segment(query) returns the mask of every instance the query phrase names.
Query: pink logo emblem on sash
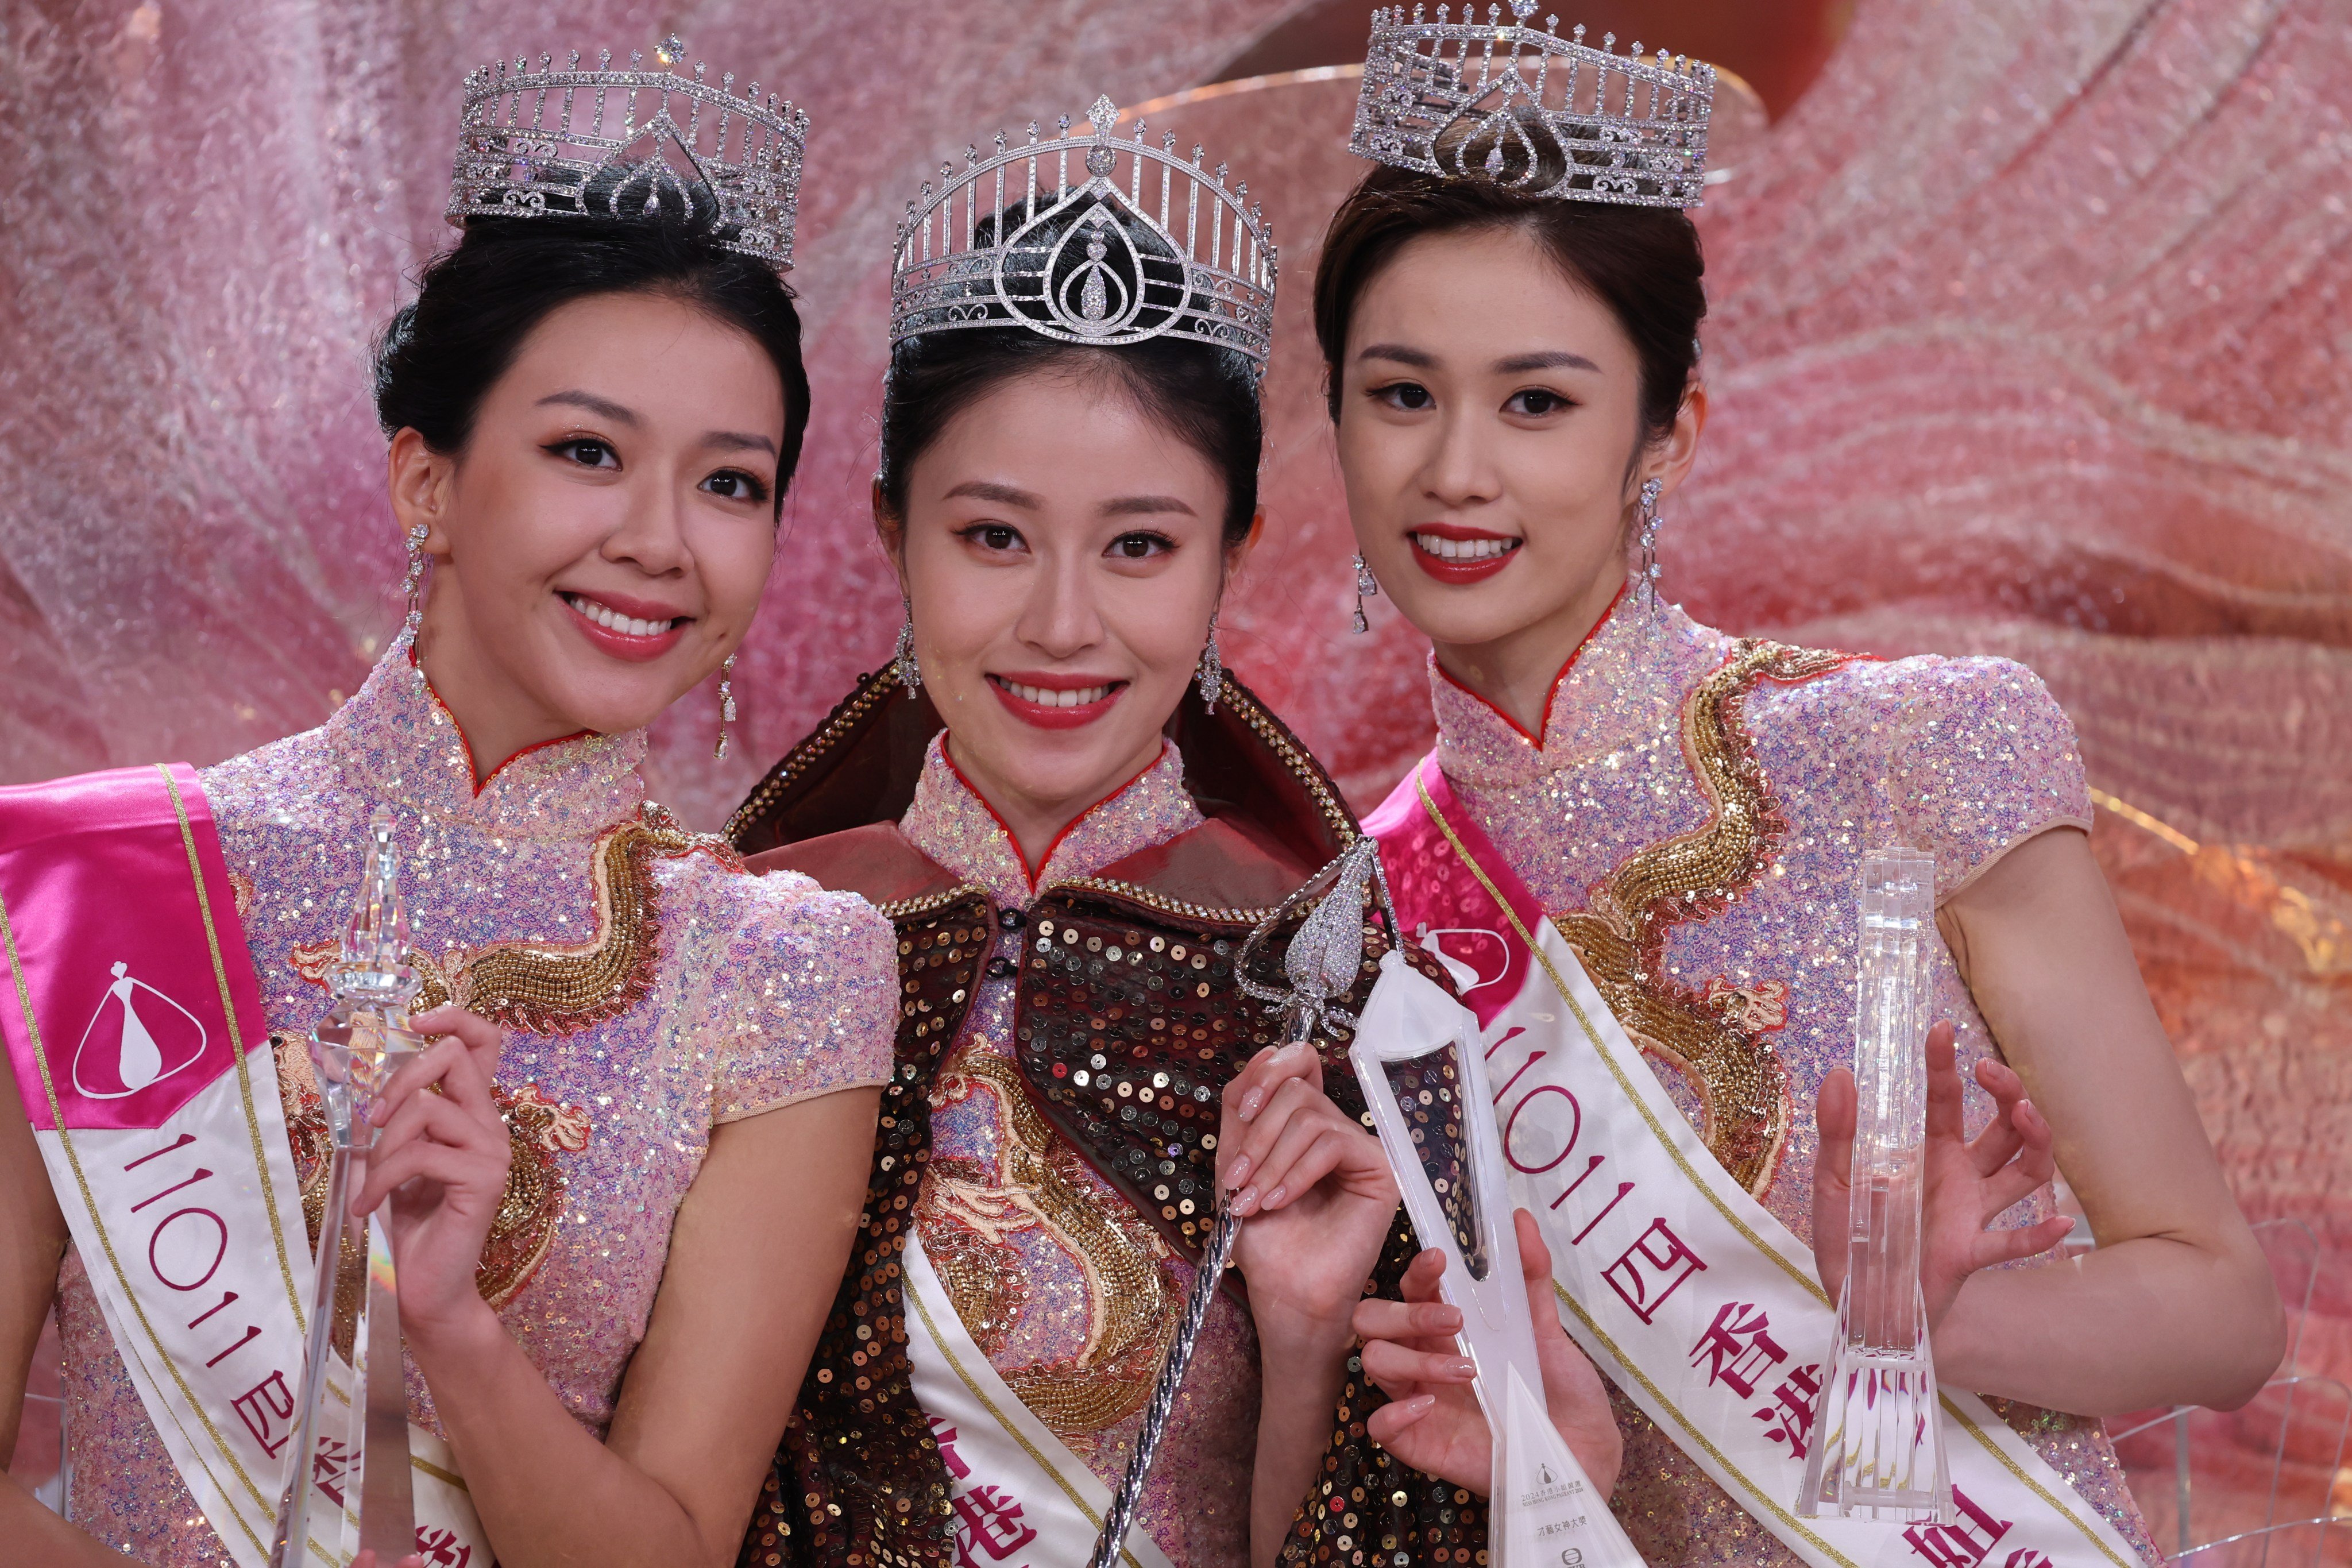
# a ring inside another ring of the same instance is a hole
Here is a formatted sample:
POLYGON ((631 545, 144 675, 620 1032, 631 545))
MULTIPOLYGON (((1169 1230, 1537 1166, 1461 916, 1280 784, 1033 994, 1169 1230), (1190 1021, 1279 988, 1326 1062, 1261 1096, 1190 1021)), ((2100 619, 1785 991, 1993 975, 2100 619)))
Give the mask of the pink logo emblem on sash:
POLYGON ((87 1100, 124 1099, 200 1061, 209 1035, 200 1018, 168 995, 129 974, 127 963, 117 961, 110 968, 115 980, 85 1028, 73 1058, 70 1078, 74 1090, 87 1100))

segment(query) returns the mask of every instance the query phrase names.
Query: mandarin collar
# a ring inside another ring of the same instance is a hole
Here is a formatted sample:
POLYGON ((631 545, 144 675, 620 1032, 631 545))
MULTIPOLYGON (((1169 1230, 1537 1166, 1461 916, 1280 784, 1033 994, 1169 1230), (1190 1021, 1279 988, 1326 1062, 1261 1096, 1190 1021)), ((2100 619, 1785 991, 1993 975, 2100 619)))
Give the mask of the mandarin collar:
POLYGON ((1080 815, 1057 836, 1034 876, 1008 826, 950 759, 943 730, 930 740, 911 804, 898 825, 903 835, 919 851, 958 877, 980 885, 1001 908, 1026 908, 1045 888, 1091 875, 1108 866, 1200 826, 1204 819, 1183 782, 1182 756, 1174 742, 1163 740, 1158 758, 1124 784, 1080 815))
POLYGON ((461 729, 402 644, 394 644, 355 694, 327 721, 326 731, 333 747, 378 796, 432 818, 465 823, 497 837, 562 837, 592 835, 636 810, 646 795, 640 767, 647 748, 643 729, 614 734, 582 733, 523 749, 478 781, 461 729))
POLYGON ((1663 602, 1654 606, 1631 588, 1622 592, 1572 654, 1554 680, 1540 736, 1533 734, 1444 670, 1432 652, 1429 667, 1439 766, 1451 780, 1475 787, 1510 787, 1563 769, 1606 760, 1645 743, 1677 723, 1682 694, 1726 655, 1731 640, 1689 618, 1677 605, 1663 602))

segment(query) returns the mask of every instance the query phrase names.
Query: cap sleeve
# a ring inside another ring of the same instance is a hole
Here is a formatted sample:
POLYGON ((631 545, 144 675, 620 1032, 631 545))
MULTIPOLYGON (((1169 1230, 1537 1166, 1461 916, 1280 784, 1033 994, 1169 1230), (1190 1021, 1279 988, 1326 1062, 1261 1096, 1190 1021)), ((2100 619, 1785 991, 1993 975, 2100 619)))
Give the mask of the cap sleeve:
POLYGON ((1954 896, 2013 847, 2053 826, 2092 825, 2088 787, 2072 722, 2036 674, 2015 661, 1990 658, 1902 659, 1888 668, 1900 690, 1886 773, 1893 810, 1907 842, 1935 854, 1938 901, 1954 896))
POLYGON ((893 928, 868 902, 854 894, 828 891, 800 873, 779 873, 727 876, 725 892, 735 916, 711 960, 716 1034, 710 1117, 713 1125, 758 1114, 800 1100, 888 1081, 893 1046, 897 974, 893 928))

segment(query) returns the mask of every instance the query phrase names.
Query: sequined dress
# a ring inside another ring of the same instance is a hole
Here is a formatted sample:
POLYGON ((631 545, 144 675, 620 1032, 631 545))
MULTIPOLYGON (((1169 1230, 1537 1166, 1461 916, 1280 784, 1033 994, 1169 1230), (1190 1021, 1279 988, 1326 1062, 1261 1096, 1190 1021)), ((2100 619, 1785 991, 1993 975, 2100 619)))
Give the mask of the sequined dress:
MULTIPOLYGON (((1852 1061, 1857 876, 1865 848, 1902 845, 1933 851, 1939 902, 1965 888, 2014 846, 2051 827, 2089 827, 2090 802, 2070 722, 2032 672, 2005 659, 1918 657, 1892 662, 1732 637, 1622 593, 1558 678, 1540 735, 1533 735, 1431 663, 1439 765, 1457 797, 1569 942, 1621 1023, 1723 1165, 1801 1238, 1810 1238, 1814 1100, 1825 1074, 1852 1061)), ((1791 1565, 1795 1559, 1630 1403, 1617 1400, 1626 1457, 1612 1506, 1653 1565, 1791 1565)), ((2157 1557, 2098 1422, 1995 1400, 2009 1422, 2152 1563, 2157 1557)), ((1941 940, 1932 944, 1933 1016, 1956 1024, 1962 1071, 1998 1048, 1941 940)), ((1971 1080, 1971 1127, 1990 1112, 1971 1080)), ((2028 1219, 2048 1212, 2046 1193, 2017 1211, 2028 1219)))
MULTIPOLYGON (((507 1195, 478 1272, 478 1284, 573 1416, 600 1437, 660 1286, 671 1225, 718 1124, 887 1077, 894 982, 889 928, 864 901, 791 876, 751 877, 722 841, 685 833, 644 795, 642 732, 568 739, 520 753, 478 784, 457 726, 402 654, 392 655, 325 725, 225 763, 203 773, 272 1033, 312 1236, 323 1206, 323 1131, 299 1039, 322 1008, 320 979, 348 913, 369 815, 380 802, 394 808, 405 894, 428 983, 420 1006, 455 994, 511 1032, 496 1079, 515 1155, 507 1195)), ((212 1568, 230 1559, 183 1487, 112 1344, 79 1255, 68 1253, 58 1281, 74 1524, 153 1568, 212 1568)), ((413 1364, 407 1369, 412 1420, 438 1432, 430 1394, 413 1364)))
MULTIPOLYGON (((865 1231, 741 1556, 746 1565, 1026 1563, 977 1485, 960 1487, 959 1431, 914 1396, 900 1261, 908 1232, 917 1235, 967 1334, 1014 1394, 1107 1487, 1117 1486, 1209 1228, 1220 1089, 1275 1027, 1265 1009, 1238 996, 1231 976, 1243 937, 1357 833, 1334 788, 1280 724, 1229 677, 1213 717, 1190 698, 1157 760, 1065 831, 1033 874, 1003 824, 953 767, 929 702, 871 677, 755 791, 730 831, 755 866, 796 867, 866 893, 897 922, 901 978, 898 1080, 886 1092, 865 1231)), ((1192 1568, 1246 1563, 1260 1383, 1255 1328, 1232 1277, 1214 1305, 1136 1518, 1171 1562, 1192 1568)), ((1465 1562, 1483 1542, 1482 1513, 1469 1495, 1395 1465, 1360 1433, 1380 1394, 1351 1374, 1334 1415, 1335 1442, 1286 1550, 1286 1562, 1465 1562)), ((1390 1284, 1414 1250, 1401 1216, 1381 1267, 1390 1284)), ((1353 1081, 1335 1056, 1325 1088, 1352 1110, 1353 1081)), ((1264 960, 1277 974, 1286 928, 1264 960)))

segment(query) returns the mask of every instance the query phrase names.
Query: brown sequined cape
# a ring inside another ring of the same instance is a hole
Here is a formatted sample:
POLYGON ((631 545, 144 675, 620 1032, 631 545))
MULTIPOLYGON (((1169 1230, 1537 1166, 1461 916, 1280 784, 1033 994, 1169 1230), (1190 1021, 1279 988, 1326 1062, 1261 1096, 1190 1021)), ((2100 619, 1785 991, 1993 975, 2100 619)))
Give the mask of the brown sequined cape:
MULTIPOLYGON (((1358 837, 1357 825, 1327 775, 1284 726, 1228 674, 1213 713, 1191 690, 1169 726, 1205 824, 1094 875, 1047 888, 1026 912, 997 910, 985 893, 922 856, 897 831, 940 721, 925 697, 905 693, 887 673, 866 678, 817 730, 777 763, 730 822, 728 835, 757 870, 789 868, 872 899, 898 927, 903 1009, 860 1235, 740 1555, 746 1568, 891 1568, 955 1562, 948 1474, 911 1388, 899 1261, 929 1151, 929 1085, 976 994, 990 937, 1001 921, 1070 930, 1145 957, 1143 965, 1086 963, 1087 944, 1024 947, 1014 1032, 1020 1073, 1038 1109, 1175 1248, 1196 1260, 1210 1217, 1151 1197, 1145 1178, 1171 1143, 1182 1148, 1179 1173, 1213 1190, 1217 1100, 1116 1092, 1172 1068, 1217 1089, 1273 1037, 1276 1023, 1231 983, 1241 941, 1267 912, 1358 837), (1118 1065, 1078 1089, 1071 1068, 1098 1051, 1118 1065), (1168 958, 1179 947, 1209 961, 1200 971, 1168 958), (1190 1009, 1180 1014, 1162 1000, 1181 985, 1190 1009)), ((1302 1505, 1281 1559, 1285 1563, 1466 1563, 1485 1556, 1485 1510, 1470 1494, 1396 1463, 1364 1435, 1364 1418, 1385 1399, 1351 1362, 1318 1482, 1302 1505)), ((1374 1278, 1389 1296, 1416 1247, 1402 1214, 1374 1278)), ((1362 1114, 1341 1041, 1330 1047, 1326 1089, 1345 1110, 1362 1114)), ((1369 919, 1364 975, 1349 1006, 1360 1005, 1388 934, 1369 919)), ((1277 978, 1284 942, 1267 942, 1262 978, 1277 978)))

